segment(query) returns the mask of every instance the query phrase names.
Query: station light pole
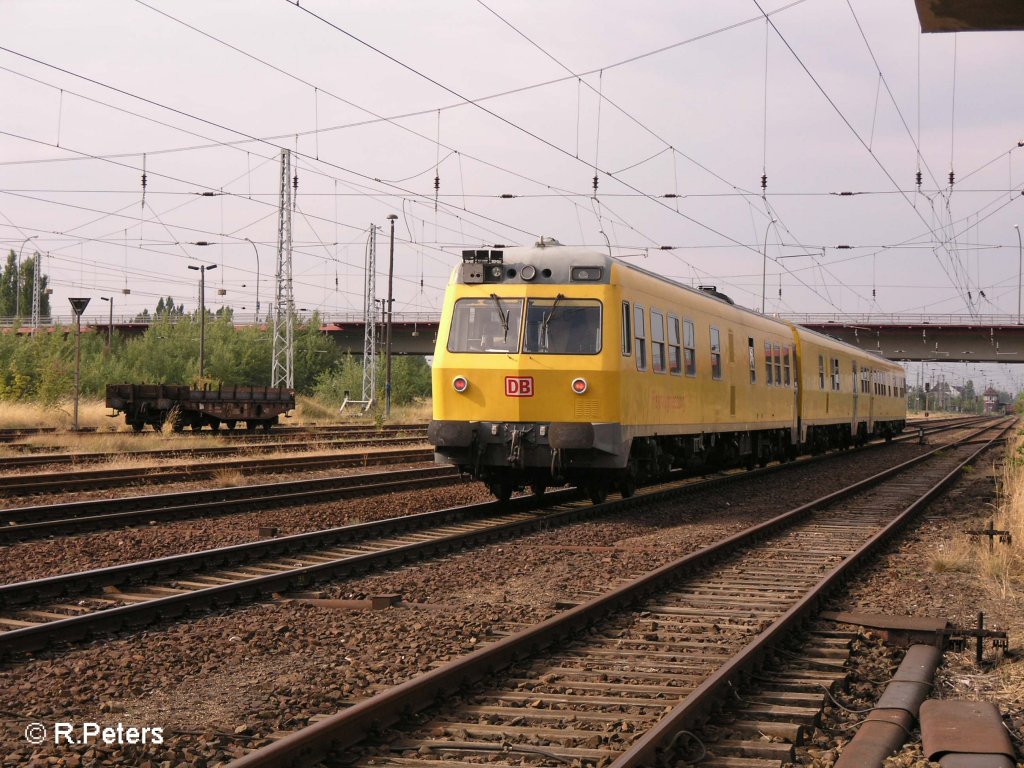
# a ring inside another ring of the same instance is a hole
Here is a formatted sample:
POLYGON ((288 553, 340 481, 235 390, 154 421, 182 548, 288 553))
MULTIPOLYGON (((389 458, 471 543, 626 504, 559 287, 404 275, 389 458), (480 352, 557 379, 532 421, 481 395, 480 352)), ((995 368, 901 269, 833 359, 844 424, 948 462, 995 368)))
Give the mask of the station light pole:
POLYGON ((112 321, 114 300, 112 296, 110 297, 100 297, 101 300, 109 303, 109 311, 107 347, 106 345, 108 353, 112 348, 112 321))
POLYGON ((767 249, 767 241, 771 226, 776 223, 776 219, 771 219, 766 229, 763 248, 763 262, 762 285, 762 302, 761 313, 765 314, 766 275, 767 249))
POLYGON ((253 246, 256 259, 257 270, 256 287, 255 319, 255 324, 259 324, 260 305, 259 294, 260 272, 260 266, 258 249, 255 243, 250 238, 243 238, 253 246))
POLYGON ((1022 249, 1022 242, 1019 224, 1014 226, 1018 239, 1019 264, 1018 279, 1018 303, 1017 324, 1021 325, 1021 296, 1022 274, 1022 269, 1024 269, 1024 249, 1022 249))
POLYGON ((216 264, 201 266, 188 265, 188 269, 193 270, 200 271, 200 343, 199 366, 199 378, 204 379, 205 363, 205 271, 218 268, 216 264))
POLYGON ((30 240, 37 238, 38 234, 25 238, 20 247, 19 250, 15 275, 15 316, 20 318, 20 290, 21 286, 20 269, 22 254, 25 245, 30 240))
POLYGON ((391 345, 392 341, 393 301, 394 242, 396 214, 390 214, 386 217, 390 222, 390 237, 388 283, 387 313, 385 357, 385 418, 390 418, 391 411, 392 377, 391 345))

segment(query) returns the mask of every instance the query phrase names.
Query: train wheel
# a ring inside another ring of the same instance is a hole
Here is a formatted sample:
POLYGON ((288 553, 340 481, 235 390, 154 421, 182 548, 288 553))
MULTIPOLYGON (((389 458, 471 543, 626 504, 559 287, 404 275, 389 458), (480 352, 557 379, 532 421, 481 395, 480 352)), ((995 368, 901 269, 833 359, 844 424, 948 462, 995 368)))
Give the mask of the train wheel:
POLYGON ((602 481, 598 480, 589 485, 587 489, 587 492, 590 499, 594 504, 602 504, 607 500, 608 488, 606 484, 602 481))
POLYGON ((227 420, 225 423, 227 428, 229 431, 233 431, 235 429, 236 425, 236 421, 234 420, 227 420))
POLYGON ((628 498, 633 496, 636 491, 636 483, 635 478, 631 475, 626 475, 619 485, 619 490, 622 498, 628 498))
POLYGON ((271 420, 267 420, 262 422, 262 427, 265 432, 270 432, 272 428, 274 422, 271 420))
POLYGON ((130 425, 134 432, 138 433, 144 429, 145 423, 143 422, 131 422, 130 425))
POLYGON ((210 422, 210 426, 213 431, 219 431, 221 422, 215 419, 210 422))
POLYGON ((534 496, 538 498, 543 497, 546 491, 546 484, 542 481, 536 481, 531 484, 531 490, 534 496))
POLYGON ((489 483, 489 488, 492 494, 502 503, 509 501, 514 490, 514 483, 509 479, 501 479, 489 483))
POLYGON ((256 430, 257 422, 250 420, 249 419, 246 423, 245 430, 248 432, 252 432, 256 430))

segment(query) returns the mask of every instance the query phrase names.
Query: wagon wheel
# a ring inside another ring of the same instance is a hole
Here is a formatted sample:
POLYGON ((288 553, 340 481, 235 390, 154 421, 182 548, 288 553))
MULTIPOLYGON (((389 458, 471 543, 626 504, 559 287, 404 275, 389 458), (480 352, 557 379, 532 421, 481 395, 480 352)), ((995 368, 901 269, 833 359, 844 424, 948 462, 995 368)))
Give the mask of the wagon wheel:
POLYGON ((636 488, 636 481, 634 476, 629 472, 622 480, 619 485, 619 490, 622 498, 630 498, 635 494, 636 488))
POLYGON ((140 421, 132 422, 131 421, 130 425, 134 432, 138 433, 144 429, 145 423, 140 421))
POLYGON ((270 432, 272 428, 273 424, 273 420, 267 420, 262 422, 262 427, 265 432, 270 432))
POLYGON ((225 423, 228 430, 231 431, 235 429, 236 425, 236 421, 234 420, 228 420, 223 423, 225 423))
POLYGON ((511 479, 503 478, 489 483, 489 488, 493 495, 501 502, 507 502, 511 497, 514 490, 514 485, 511 479))
POLYGON ((600 480, 595 481, 587 487, 587 493, 593 504, 602 504, 607 500, 608 488, 607 484, 600 480))

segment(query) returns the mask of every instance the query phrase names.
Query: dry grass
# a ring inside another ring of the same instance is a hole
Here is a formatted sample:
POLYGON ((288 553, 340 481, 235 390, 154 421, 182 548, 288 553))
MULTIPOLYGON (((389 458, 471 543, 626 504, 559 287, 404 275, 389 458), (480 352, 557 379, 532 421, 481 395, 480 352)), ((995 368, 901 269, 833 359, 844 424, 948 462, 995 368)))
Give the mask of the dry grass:
POLYGON ((958 537, 951 542, 941 544, 933 554, 928 568, 933 572, 938 573, 954 572, 963 573, 971 572, 974 568, 974 544, 965 537, 958 537))
POLYGON ((235 487, 242 486, 246 484, 244 475, 240 470, 228 468, 223 468, 215 471, 212 476, 211 480, 215 487, 235 487))
POLYGON ((305 396, 298 396, 296 408, 291 418, 284 423, 295 425, 304 425, 315 424, 320 425, 358 422, 401 423, 428 423, 431 417, 432 408, 430 399, 419 400, 409 405, 393 406, 390 419, 385 420, 382 415, 383 407, 382 403, 376 403, 373 409, 365 413, 358 408, 347 408, 344 413, 340 413, 337 407, 327 405, 313 398, 305 396))
POLYGON ((987 537, 979 537, 974 548, 980 571, 1001 599, 1024 596, 1024 513, 1024 431, 1018 432, 1008 449, 1008 454, 1004 463, 997 506, 994 511, 993 520, 995 529, 1009 531, 1013 544, 1007 545, 997 541, 990 549, 987 537))
MULTIPOLYGON (((73 425, 73 401, 65 401, 53 406, 46 406, 30 403, 0 401, 0 429, 46 427, 61 430, 71 430, 73 425)), ((93 428, 99 431, 110 432, 126 429, 122 418, 113 419, 108 417, 110 412, 100 400, 81 400, 79 404, 79 428, 93 428)))

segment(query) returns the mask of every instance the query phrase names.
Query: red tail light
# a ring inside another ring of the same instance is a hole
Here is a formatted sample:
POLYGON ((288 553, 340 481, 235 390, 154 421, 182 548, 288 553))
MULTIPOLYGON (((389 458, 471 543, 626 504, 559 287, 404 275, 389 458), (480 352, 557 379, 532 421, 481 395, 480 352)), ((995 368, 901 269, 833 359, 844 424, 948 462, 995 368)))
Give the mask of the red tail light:
POLYGON ((469 383, 466 377, 460 375, 455 377, 452 381, 452 385, 456 392, 461 393, 465 392, 468 389, 469 383))
POLYGON ((586 380, 582 378, 577 378, 572 381, 572 387, 573 391, 577 394, 582 394, 586 392, 588 388, 588 384, 586 380))

